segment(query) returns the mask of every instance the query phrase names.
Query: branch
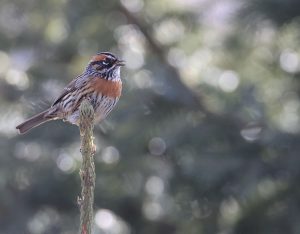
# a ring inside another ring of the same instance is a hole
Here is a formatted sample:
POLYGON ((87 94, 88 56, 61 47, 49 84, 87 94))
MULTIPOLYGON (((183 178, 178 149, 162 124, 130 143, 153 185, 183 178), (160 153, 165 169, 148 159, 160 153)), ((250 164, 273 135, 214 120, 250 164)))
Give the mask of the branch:
POLYGON ((166 55, 167 49, 159 44, 151 34, 149 31, 149 26, 144 23, 141 18, 138 18, 128 10, 120 3, 119 9, 127 18, 129 22, 136 25, 141 32, 143 34, 151 49, 157 56, 170 73, 172 78, 168 83, 173 86, 177 92, 181 93, 180 97, 183 102, 187 105, 191 106, 197 109, 200 109, 205 112, 207 111, 201 101, 199 96, 188 87, 186 85, 182 80, 179 72, 176 68, 169 64, 166 55))
MULTIPOLYGON (((191 89, 184 83, 182 78, 178 69, 170 64, 167 59, 167 48, 161 45, 153 36, 150 31, 151 27, 144 21, 131 12, 124 6, 121 4, 119 4, 118 9, 127 17, 128 21, 137 26, 140 31, 144 36, 150 48, 156 55, 160 60, 163 66, 167 68, 170 73, 172 78, 168 80, 168 84, 173 87, 180 95, 180 99, 177 100, 182 101, 186 106, 191 107, 196 110, 200 110, 201 112, 205 114, 206 118, 212 121, 217 121, 226 126, 239 133, 239 128, 246 124, 240 119, 231 114, 226 114, 224 113, 220 114, 210 111, 205 105, 202 101, 201 95, 195 92, 191 89)), ((168 75, 166 78, 168 79, 168 75)))
POLYGON ((80 234, 91 234, 93 219, 94 188, 95 186, 95 168, 93 154, 94 156, 95 147, 93 142, 94 112, 92 105, 90 104, 88 100, 84 100, 80 106, 80 124, 79 124, 81 139, 81 152, 83 161, 82 162, 82 166, 79 173, 80 174, 82 191, 81 192, 81 197, 78 198, 78 202, 80 209, 80 234))

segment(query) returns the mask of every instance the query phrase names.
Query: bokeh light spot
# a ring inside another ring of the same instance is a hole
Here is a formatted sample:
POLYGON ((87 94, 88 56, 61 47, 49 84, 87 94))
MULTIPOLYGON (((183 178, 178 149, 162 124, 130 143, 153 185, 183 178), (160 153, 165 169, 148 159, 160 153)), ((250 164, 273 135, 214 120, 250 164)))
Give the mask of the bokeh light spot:
POLYGON ((162 138, 158 137, 156 137, 152 138, 149 142, 148 147, 151 154, 156 155, 158 156, 163 154, 165 152, 166 148, 166 144, 164 140, 162 138))
POLYGON ((115 224, 116 222, 116 218, 114 214, 109 210, 103 209, 101 209, 96 212, 95 219, 96 224, 102 229, 107 230, 111 229, 115 224))
POLYGON ((227 223, 231 223, 235 221, 238 217, 240 210, 240 206, 237 200, 233 198, 230 198, 225 200, 221 203, 220 212, 222 216, 223 221, 227 223))
POLYGON ((279 123, 279 127, 283 130, 287 132, 294 133, 298 133, 300 130, 300 119, 299 115, 300 105, 299 100, 296 99, 296 98, 292 98, 284 102, 284 107, 277 119, 278 123, 279 123))
POLYGON ((118 162, 120 158, 120 155, 118 149, 113 146, 109 146, 105 148, 104 148, 101 155, 101 161, 107 164, 114 164, 118 162))
POLYGON ((283 51, 280 56, 280 65, 283 70, 290 73, 294 73, 298 71, 299 71, 299 57, 297 53, 288 49, 287 49, 283 51))
POLYGON ((143 212, 146 218, 150 220, 156 220, 160 218, 162 214, 162 209, 161 205, 157 202, 153 201, 147 201, 143 206, 143 212))
POLYGON ((28 88, 29 84, 29 80, 27 74, 25 72, 13 69, 10 69, 6 74, 6 78, 5 76, 7 83, 8 83, 17 87, 18 89, 23 90, 27 88, 28 88))
POLYGON ((260 136, 262 131, 262 127, 260 126, 255 125, 251 124, 250 124, 244 128, 240 131, 240 133, 244 139, 250 142, 254 141, 258 139, 259 139, 260 136))
POLYGON ((41 148, 39 144, 34 142, 29 142, 31 143, 17 143, 15 149, 15 153, 16 157, 20 159, 24 159, 30 161, 35 161, 39 159, 42 153, 42 152, 41 148))
POLYGON ((70 173, 74 171, 75 167, 75 163, 73 158, 69 155, 65 153, 61 153, 57 159, 56 161, 58 168, 62 171, 66 173, 70 173))
POLYGON ((264 179, 258 183, 257 188, 259 195, 266 198, 271 196, 276 192, 277 188, 276 182, 271 179, 267 178, 268 179, 264 179))
POLYGON ((224 71, 219 78, 219 79, 218 83, 220 88, 225 92, 232 92, 238 87, 239 83, 239 78, 237 74, 233 71, 224 71))
POLYGON ((180 67, 184 66, 185 63, 186 65, 187 60, 186 56, 183 50, 178 48, 171 48, 168 53, 167 57, 168 61, 172 66, 176 67, 180 67))
POLYGON ((9 69, 10 63, 10 59, 8 55, 4 52, 0 51, 0 74, 7 73, 5 72, 9 69))
POLYGON ((177 19, 170 19, 163 21, 161 24, 156 27, 155 28, 155 35, 158 41, 159 41, 163 44, 169 44, 177 41, 181 39, 184 34, 185 30, 185 28, 182 22, 177 19))
POLYGON ((133 79, 137 87, 141 89, 150 88, 152 85, 153 84, 151 76, 152 75, 150 71, 146 70, 139 70, 133 77, 133 79))
POLYGON ((129 11, 134 12, 138 12, 143 8, 144 4, 145 3, 141 0, 121 0, 121 2, 129 11))
POLYGON ((136 52, 130 50, 126 50, 123 56, 123 58, 126 62, 126 67, 130 68, 128 69, 133 69, 133 70, 141 68, 144 64, 144 57, 142 53, 136 52))
POLYGON ((95 233, 124 234, 129 234, 130 230, 128 226, 121 218, 116 215, 111 211, 107 209, 100 209, 96 211, 95 218, 95 226, 96 228, 95 233))
POLYGON ((17 188, 20 190, 26 189, 31 183, 30 178, 29 172, 27 168, 20 168, 16 170, 15 175, 15 180, 17 188))
POLYGON ((65 19, 63 18, 58 18, 55 18, 50 21, 46 29, 46 38, 50 41, 54 43, 59 43, 63 41, 68 35, 69 27, 65 19))
POLYGON ((34 215, 29 221, 27 225, 28 228, 31 234, 37 234, 46 233, 49 227, 53 225, 54 226, 55 224, 56 226, 59 221, 59 216, 56 211, 56 210, 53 209, 48 207, 46 207, 37 211, 34 215))
POLYGON ((163 180, 159 177, 155 176, 151 176, 147 181, 145 185, 145 190, 146 188, 147 193, 156 196, 158 196, 162 194, 164 190, 164 184, 163 180))

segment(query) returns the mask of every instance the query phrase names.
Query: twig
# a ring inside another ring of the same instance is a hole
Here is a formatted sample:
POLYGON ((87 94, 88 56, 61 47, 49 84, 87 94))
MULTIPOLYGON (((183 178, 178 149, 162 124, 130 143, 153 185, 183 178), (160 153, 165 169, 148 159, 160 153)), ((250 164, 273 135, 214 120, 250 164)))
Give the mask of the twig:
POLYGON ((94 155, 95 147, 93 143, 94 111, 92 106, 88 100, 84 100, 80 106, 80 124, 79 124, 81 139, 81 152, 83 161, 82 162, 82 166, 79 173, 80 174, 82 191, 81 192, 81 197, 78 198, 78 204, 80 208, 80 234, 91 234, 93 221, 93 206, 94 200, 95 174, 95 168, 93 156, 94 155))

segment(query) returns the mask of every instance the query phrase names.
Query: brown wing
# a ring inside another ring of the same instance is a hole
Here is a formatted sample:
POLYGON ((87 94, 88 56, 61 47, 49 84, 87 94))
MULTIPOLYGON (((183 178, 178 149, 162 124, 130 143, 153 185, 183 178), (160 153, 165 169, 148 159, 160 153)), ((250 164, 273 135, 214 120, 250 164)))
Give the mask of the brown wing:
POLYGON ((80 85, 84 82, 79 82, 83 79, 80 79, 84 76, 82 75, 81 75, 77 77, 73 80, 65 87, 63 91, 60 95, 54 102, 52 105, 53 106, 60 102, 63 98, 65 96, 69 93, 74 91, 75 90, 80 87, 80 85))

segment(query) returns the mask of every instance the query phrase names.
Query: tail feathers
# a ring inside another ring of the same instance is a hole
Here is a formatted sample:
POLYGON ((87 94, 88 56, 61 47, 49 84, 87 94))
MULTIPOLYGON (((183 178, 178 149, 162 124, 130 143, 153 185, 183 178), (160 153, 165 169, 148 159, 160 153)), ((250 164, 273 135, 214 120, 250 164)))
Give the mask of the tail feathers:
POLYGON ((39 126, 39 125, 48 121, 52 120, 52 118, 46 117, 45 118, 45 114, 49 111, 47 110, 45 111, 40 113, 32 117, 16 127, 16 129, 18 129, 20 134, 22 134, 26 132, 35 127, 39 126))

